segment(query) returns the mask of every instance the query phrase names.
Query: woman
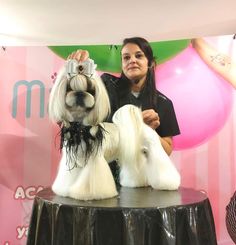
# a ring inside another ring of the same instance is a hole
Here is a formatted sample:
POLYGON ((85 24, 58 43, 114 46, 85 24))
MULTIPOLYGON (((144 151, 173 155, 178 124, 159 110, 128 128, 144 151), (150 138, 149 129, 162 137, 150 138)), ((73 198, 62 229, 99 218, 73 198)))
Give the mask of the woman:
MULTIPOLYGON (((105 73, 101 77, 107 89, 110 99, 112 114, 111 112, 110 121, 112 116, 117 109, 126 104, 134 104, 142 108, 144 122, 155 130, 160 137, 162 145, 167 154, 170 155, 172 151, 172 136, 178 135, 180 133, 173 106, 171 101, 163 94, 156 90, 155 83, 155 68, 156 62, 153 56, 153 52, 149 44, 145 39, 138 37, 124 39, 121 51, 122 65, 122 72, 119 78, 109 74, 105 73)), ((68 59, 76 59, 81 62, 89 58, 89 52, 85 50, 78 50, 70 55, 68 59)))

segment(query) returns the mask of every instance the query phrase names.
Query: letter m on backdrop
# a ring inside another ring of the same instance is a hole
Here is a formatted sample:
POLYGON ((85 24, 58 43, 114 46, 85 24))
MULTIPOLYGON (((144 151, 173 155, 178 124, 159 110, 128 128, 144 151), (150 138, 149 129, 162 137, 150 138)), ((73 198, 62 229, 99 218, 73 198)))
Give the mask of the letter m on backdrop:
POLYGON ((33 80, 29 82, 30 81, 23 80, 19 80, 21 81, 16 82, 13 89, 13 99, 12 112, 12 116, 15 118, 17 114, 18 95, 18 91, 20 86, 25 86, 27 90, 26 95, 26 118, 29 118, 31 115, 31 110, 32 94, 32 90, 33 86, 35 86, 39 87, 40 94, 39 99, 40 97, 40 102, 39 115, 40 117, 44 117, 44 112, 45 94, 45 87, 43 83, 39 80, 33 80))

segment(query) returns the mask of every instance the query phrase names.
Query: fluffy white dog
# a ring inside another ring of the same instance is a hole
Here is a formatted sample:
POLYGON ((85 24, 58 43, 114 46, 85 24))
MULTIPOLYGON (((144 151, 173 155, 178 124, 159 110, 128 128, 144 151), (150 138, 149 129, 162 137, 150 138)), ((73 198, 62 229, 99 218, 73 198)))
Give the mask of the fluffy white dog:
POLYGON ((122 186, 131 187, 136 187, 151 186, 156 189, 163 190, 177 190, 180 184, 180 175, 161 145, 159 137, 156 132, 143 122, 141 110, 133 105, 126 105, 120 108, 113 116, 113 123, 108 123, 104 122, 110 111, 110 107, 108 95, 103 83, 94 70, 94 66, 92 62, 92 70, 85 65, 80 66, 74 59, 66 62, 65 66, 60 72, 52 89, 49 100, 49 117, 55 122, 61 122, 62 127, 61 132, 61 140, 62 156, 56 178, 52 186, 52 190, 58 195, 70 197, 81 200, 87 200, 111 198, 118 194, 112 174, 108 164, 113 160, 117 160, 120 166, 120 182, 122 186))

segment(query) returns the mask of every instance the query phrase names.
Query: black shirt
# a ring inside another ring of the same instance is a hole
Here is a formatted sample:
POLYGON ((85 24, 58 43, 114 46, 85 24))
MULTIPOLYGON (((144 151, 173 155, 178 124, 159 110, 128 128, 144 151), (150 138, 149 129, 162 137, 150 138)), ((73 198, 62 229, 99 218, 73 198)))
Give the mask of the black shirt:
POLYGON ((155 90, 154 95, 154 102, 151 106, 150 101, 150 96, 147 91, 144 90, 140 92, 139 96, 137 97, 129 90, 122 94, 120 92, 120 84, 121 80, 115 76, 105 73, 101 77, 106 87, 109 96, 111 107, 111 114, 108 120, 111 121, 111 119, 116 110, 117 110, 121 107, 126 104, 132 104, 137 106, 141 108, 142 110, 151 109, 155 110, 158 114, 160 119, 160 126, 156 130, 158 134, 162 137, 174 136, 180 134, 180 132, 175 113, 173 105, 171 100, 169 99, 163 94, 157 90, 155 90))

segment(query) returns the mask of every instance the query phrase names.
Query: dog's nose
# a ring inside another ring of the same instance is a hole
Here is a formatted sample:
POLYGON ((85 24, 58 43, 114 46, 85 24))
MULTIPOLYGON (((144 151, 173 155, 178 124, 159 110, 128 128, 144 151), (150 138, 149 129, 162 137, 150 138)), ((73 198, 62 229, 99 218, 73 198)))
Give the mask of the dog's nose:
POLYGON ((77 92, 75 93, 76 99, 76 105, 82 107, 86 108, 84 109, 89 109, 93 107, 95 103, 94 97, 89 93, 87 92, 77 92))
POLYGON ((90 93, 81 91, 72 91, 68 93, 67 92, 66 99, 66 105, 72 108, 73 106, 75 110, 77 106, 78 107, 86 109, 84 110, 93 108, 94 104, 95 104, 95 100, 93 96, 90 93))
POLYGON ((83 92, 80 91, 75 93, 76 101, 76 105, 78 106, 85 107, 85 105, 84 101, 86 97, 86 94, 83 92))

